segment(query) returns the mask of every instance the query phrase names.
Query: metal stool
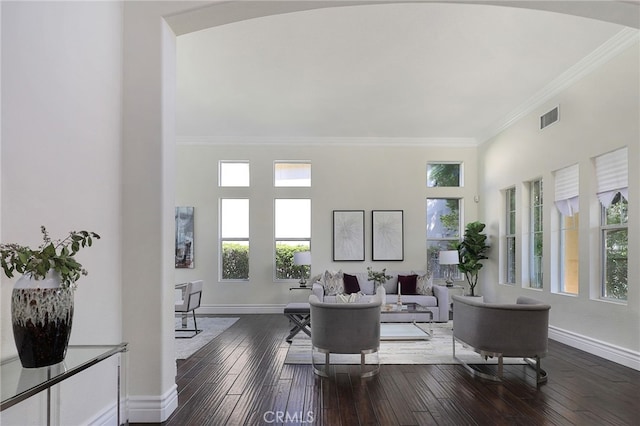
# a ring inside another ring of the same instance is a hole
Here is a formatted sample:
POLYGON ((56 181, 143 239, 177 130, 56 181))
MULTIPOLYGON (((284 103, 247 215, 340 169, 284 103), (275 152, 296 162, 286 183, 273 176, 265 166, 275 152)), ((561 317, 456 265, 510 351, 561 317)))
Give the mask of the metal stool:
POLYGON ((293 327, 290 329, 290 333, 285 340, 290 343, 295 335, 299 332, 302 331, 310 337, 311 336, 310 327, 311 318, 310 317, 310 308, 309 303, 304 303, 299 302, 295 303, 288 303, 284 309, 284 315, 293 323, 293 327))

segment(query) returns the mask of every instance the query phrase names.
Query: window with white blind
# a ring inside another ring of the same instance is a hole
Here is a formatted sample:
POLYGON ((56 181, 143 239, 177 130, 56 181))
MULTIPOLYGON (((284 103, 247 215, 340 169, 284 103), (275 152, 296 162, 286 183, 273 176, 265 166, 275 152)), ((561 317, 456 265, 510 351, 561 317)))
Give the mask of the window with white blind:
POLYGON ((575 164, 555 172, 555 204, 559 214, 558 251, 558 284, 555 288, 561 293, 578 294, 579 250, 579 235, 578 231, 579 219, 579 165, 575 164))
POLYGON ((278 161, 274 163, 274 187, 311 187, 311 163, 309 162, 298 161, 290 162, 282 162, 278 161))
POLYGON ((596 157, 595 164, 597 183, 597 195, 601 204, 601 223, 600 227, 601 241, 601 268, 602 272, 601 293, 601 298, 622 301, 627 301, 628 277, 628 195, 628 152, 627 147, 596 157))

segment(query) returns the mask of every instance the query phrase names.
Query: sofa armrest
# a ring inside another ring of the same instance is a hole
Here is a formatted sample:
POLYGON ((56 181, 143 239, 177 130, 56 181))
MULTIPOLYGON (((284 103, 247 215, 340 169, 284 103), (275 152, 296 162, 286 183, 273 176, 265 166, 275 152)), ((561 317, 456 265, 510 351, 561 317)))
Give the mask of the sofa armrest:
POLYGON ((312 288, 312 294, 316 296, 319 301, 322 302, 324 298, 324 288, 320 283, 316 282, 314 282, 312 288))
POLYGON ((436 285, 432 285, 433 293, 437 300, 438 310, 438 318, 432 319, 437 322, 447 322, 449 319, 449 294, 447 286, 436 285))

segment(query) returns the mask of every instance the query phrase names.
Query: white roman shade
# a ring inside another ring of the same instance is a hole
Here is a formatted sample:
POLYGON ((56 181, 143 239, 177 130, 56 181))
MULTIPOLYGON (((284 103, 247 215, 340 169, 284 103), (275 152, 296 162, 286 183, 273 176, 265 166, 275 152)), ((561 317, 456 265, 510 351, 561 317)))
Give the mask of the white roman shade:
POLYGON ((601 203, 605 208, 609 207, 616 194, 620 192, 625 199, 628 199, 628 150, 626 147, 600 156, 595 158, 595 163, 597 183, 597 194, 601 203))
POLYGON ((561 169, 555 172, 555 202, 556 206, 561 213, 566 216, 571 216, 579 210, 579 168, 578 164, 577 164, 561 169))

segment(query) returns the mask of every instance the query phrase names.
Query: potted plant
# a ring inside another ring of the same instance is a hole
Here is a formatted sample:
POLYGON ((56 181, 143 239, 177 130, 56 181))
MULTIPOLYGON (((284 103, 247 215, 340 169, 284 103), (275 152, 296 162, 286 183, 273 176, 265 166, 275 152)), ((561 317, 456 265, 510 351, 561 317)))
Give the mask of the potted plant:
POLYGON ((374 271, 371 267, 367 267, 368 277, 369 281, 374 281, 376 284, 376 286, 383 285, 388 279, 392 278, 392 276, 386 274, 386 268, 382 269, 382 271, 374 271))
POLYGON ((487 236, 481 233, 485 229, 485 224, 478 221, 467 224, 464 235, 463 241, 458 244, 457 248, 459 256, 459 260, 458 269, 464 273, 470 289, 470 296, 475 296, 475 288, 477 284, 478 274, 483 265, 481 261, 488 258, 486 254, 490 247, 486 244, 487 236))
POLYGON ((73 314, 73 291, 79 278, 88 273, 74 257, 81 248, 91 246, 94 239, 101 238, 97 233, 86 231, 72 231, 64 240, 51 240, 46 228, 42 226, 43 243, 36 249, 14 243, 0 244, 0 264, 6 276, 13 279, 15 273, 22 274, 13 288, 11 308, 14 338, 20 359, 25 368, 43 367, 61 362, 65 357, 71 330, 73 314))

